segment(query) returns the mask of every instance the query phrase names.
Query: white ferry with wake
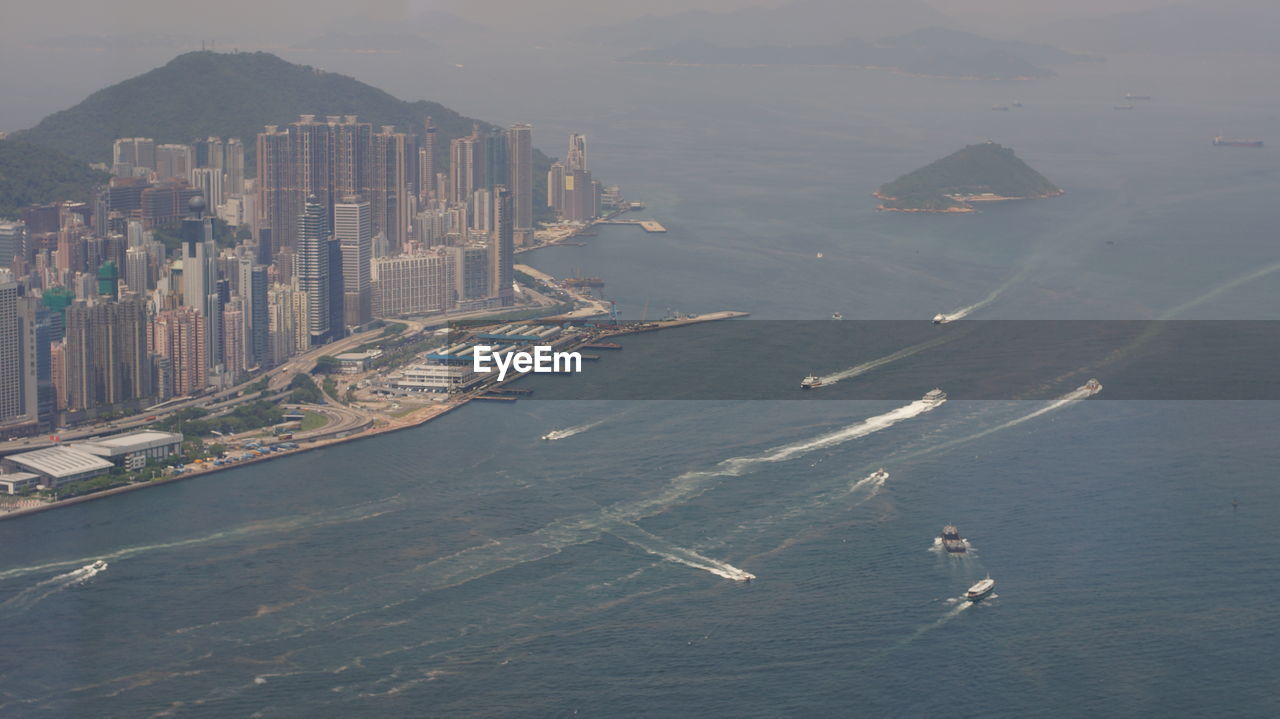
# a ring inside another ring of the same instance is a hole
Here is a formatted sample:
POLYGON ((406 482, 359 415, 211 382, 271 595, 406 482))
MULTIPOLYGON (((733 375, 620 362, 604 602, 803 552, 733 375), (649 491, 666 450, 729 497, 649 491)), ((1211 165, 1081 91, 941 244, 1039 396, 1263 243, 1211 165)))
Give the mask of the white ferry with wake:
POLYGON ((967 590, 964 597, 967 601, 974 602, 982 599, 992 592, 995 586, 995 581, 988 575, 986 578, 976 583, 967 590))
POLYGON ((935 406, 940 404, 947 399, 946 393, 939 388, 934 388, 922 396, 922 400, 935 406))
POLYGON ((808 375, 801 381, 801 388, 806 390, 822 386, 823 382, 820 377, 813 375, 808 375))

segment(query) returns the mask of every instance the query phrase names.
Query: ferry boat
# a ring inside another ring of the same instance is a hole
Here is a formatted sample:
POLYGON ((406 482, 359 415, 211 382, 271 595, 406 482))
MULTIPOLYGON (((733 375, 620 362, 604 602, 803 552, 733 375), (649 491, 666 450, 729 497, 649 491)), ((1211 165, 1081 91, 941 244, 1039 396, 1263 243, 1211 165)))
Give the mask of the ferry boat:
POLYGON ((801 388, 806 390, 822 386, 823 382, 821 378, 813 375, 808 375, 801 381, 801 388))
POLYGON ((988 576, 986 578, 976 583, 967 590, 964 596, 965 599, 971 602, 977 601, 988 595, 995 588, 995 581, 988 576))
POLYGON ((1078 389, 1090 392, 1092 394, 1101 390, 1102 386, 1096 378, 1092 378, 1078 389))
POLYGON ((944 550, 949 553, 967 553, 967 548, 965 542, 958 532, 958 528, 953 525, 945 525, 942 531, 941 539, 944 550))
POLYGON ((939 313, 932 319, 932 323, 936 325, 947 323, 949 319, 945 314, 939 313))
POLYGON ((922 398, 925 401, 936 405, 941 403, 947 399, 946 393, 939 388, 936 388, 926 393, 922 398))

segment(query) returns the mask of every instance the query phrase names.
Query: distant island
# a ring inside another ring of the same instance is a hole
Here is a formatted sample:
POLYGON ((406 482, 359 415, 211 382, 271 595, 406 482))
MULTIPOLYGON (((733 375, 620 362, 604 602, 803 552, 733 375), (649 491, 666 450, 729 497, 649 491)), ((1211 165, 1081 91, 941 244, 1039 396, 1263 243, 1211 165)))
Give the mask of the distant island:
POLYGON ((894 70, 917 75, 950 78, 1011 79, 1032 79, 1052 77, 1056 74, 1045 65, 1092 59, 1045 45, 991 39, 970 33, 940 28, 928 28, 872 43, 852 37, 836 43, 808 45, 768 45, 744 47, 721 46, 702 40, 693 40, 638 52, 623 58, 624 62, 656 63, 690 65, 826 66, 842 66, 894 70))
POLYGON ((904 212, 972 212, 974 202, 1045 198, 1063 194, 1062 190, 1016 156, 1011 149, 992 142, 968 146, 948 156, 884 185, 874 194, 881 202, 880 209, 904 212))

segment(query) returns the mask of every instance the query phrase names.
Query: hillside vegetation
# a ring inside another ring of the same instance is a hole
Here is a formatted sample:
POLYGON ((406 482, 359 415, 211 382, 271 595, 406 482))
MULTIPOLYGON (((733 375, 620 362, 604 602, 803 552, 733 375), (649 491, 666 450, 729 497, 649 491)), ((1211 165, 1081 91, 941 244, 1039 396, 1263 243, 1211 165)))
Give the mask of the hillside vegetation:
POLYGON ((882 186, 877 194, 886 209, 930 211, 945 211, 965 207, 964 196, 990 194, 1004 199, 1045 197, 1061 194, 1061 190, 1041 174, 1016 157, 1011 149, 990 142, 970 146, 882 186))
MULTIPOLYGON (((353 114, 377 127, 392 124, 401 132, 420 133, 429 115, 438 129, 437 161, 447 166, 449 140, 470 134, 474 122, 486 130, 494 126, 462 115, 438 103, 422 100, 407 103, 377 88, 347 76, 291 63, 267 52, 222 53, 199 51, 182 54, 163 66, 95 92, 75 106, 47 116, 33 128, 15 133, 11 137, 57 150, 85 162, 111 162, 112 140, 122 137, 152 137, 159 143, 188 143, 207 136, 239 137, 245 144, 247 174, 254 174, 257 134, 268 124, 284 125, 297 120, 300 113, 322 116, 353 114)), ((534 208, 545 207, 545 173, 550 161, 540 152, 534 151, 534 208)))
POLYGON ((0 217, 15 217, 19 209, 27 205, 62 200, 88 201, 94 187, 107 182, 108 174, 90 168, 84 163, 52 149, 10 139, 0 140, 0 217))

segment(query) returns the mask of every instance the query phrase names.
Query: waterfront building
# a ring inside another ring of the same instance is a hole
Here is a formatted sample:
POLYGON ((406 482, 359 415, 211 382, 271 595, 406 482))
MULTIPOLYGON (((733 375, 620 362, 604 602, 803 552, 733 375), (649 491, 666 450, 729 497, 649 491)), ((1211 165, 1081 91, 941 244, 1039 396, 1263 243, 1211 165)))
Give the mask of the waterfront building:
POLYGON ((70 483, 89 479, 108 472, 113 466, 111 462, 89 453, 72 447, 56 446, 37 450, 10 455, 0 459, 0 466, 8 472, 26 472, 40 477, 40 484, 46 487, 56 489, 70 483))
POLYGON ((580 171, 588 170, 586 150, 586 140, 585 135, 577 133, 570 134, 568 150, 566 157, 565 166, 567 172, 580 171))
POLYGON ((142 430, 118 435, 71 443, 71 448, 103 459, 115 465, 130 471, 134 471, 144 468, 149 459, 160 460, 181 454, 184 436, 180 433, 175 433, 152 430, 142 430))
POLYGON ((547 205, 553 209, 557 215, 562 215, 564 206, 564 196, 566 171, 563 163, 556 161, 551 164, 547 176, 547 205))

